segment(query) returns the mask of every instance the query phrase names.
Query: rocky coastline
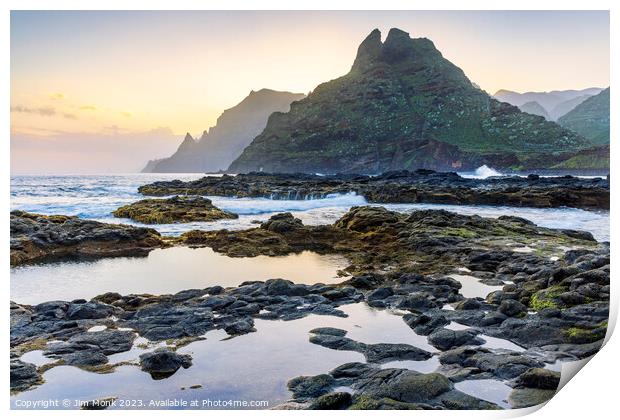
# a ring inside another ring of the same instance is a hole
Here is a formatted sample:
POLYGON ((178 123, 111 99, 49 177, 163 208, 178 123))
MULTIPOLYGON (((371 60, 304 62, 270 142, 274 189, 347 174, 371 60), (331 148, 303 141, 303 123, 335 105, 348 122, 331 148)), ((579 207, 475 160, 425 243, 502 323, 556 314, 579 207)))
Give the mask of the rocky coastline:
POLYGON ((330 194, 353 192, 366 198, 369 203, 415 203, 473 205, 498 205, 547 208, 562 206, 589 209, 609 209, 609 180, 604 178, 584 179, 570 176, 556 177, 542 177, 537 175, 504 177, 492 177, 484 179, 464 178, 453 172, 437 172, 429 170, 405 171, 387 172, 378 176, 339 174, 322 176, 307 174, 284 174, 254 173, 213 177, 207 176, 195 181, 160 181, 141 186, 138 191, 146 196, 190 195, 207 195, 245 197, 262 197, 274 199, 300 200, 325 197, 330 194))
MULTIPOLYGON (((498 405, 457 390, 458 382, 475 379, 494 379, 512 386, 511 407, 532 406, 553 397, 559 375, 545 368, 549 362, 581 359, 597 352, 606 333, 609 307, 609 244, 596 242, 588 232, 544 229, 518 217, 483 218, 440 211, 419 211, 407 216, 378 207, 354 207, 332 226, 306 226, 289 214, 278 214, 256 228, 243 231, 190 232, 176 239, 163 238, 143 228, 140 238, 150 246, 178 245, 206 246, 230 256, 281 255, 307 250, 345 255, 351 262, 349 279, 339 284, 296 284, 284 279, 247 282, 237 287, 184 290, 172 295, 121 295, 112 291, 87 300, 45 302, 34 306, 11 302, 11 393, 18 393, 44 383, 44 371, 62 364, 100 373, 113 372, 120 364, 110 362, 108 356, 131 350, 138 337, 166 346, 129 363, 159 379, 172 375, 180 368, 192 369, 192 359, 175 351, 212 330, 223 329, 231 338, 243 334, 259 334, 254 319, 291 321, 312 314, 346 317, 340 306, 359 303, 396 314, 417 334, 426 337, 434 352, 406 344, 366 343, 349 338, 347 331, 319 324, 309 332, 310 343, 336 351, 344 350, 362 353, 366 362, 346 363, 320 375, 289 378, 291 400, 279 408, 340 409, 498 409, 498 405), (464 271, 485 283, 502 287, 486 296, 465 297, 455 274, 464 271), (401 368, 382 368, 379 364, 392 360, 423 360, 437 356, 441 366, 432 374, 401 368), (30 350, 41 350, 52 362, 40 367, 19 359, 30 350), (502 339, 524 348, 520 351, 485 347, 486 337, 502 339), (451 322, 465 326, 461 330, 450 329, 451 322), (104 330, 91 330, 95 326, 105 326, 104 330)), ((12 223, 31 227, 12 230, 20 238, 34 230, 32 223, 54 223, 43 216, 12 213, 12 223)), ((73 238, 77 220, 67 218, 55 226, 48 240, 73 238)), ((109 248, 123 244, 114 235, 109 248)), ((110 229, 97 223, 88 229, 110 229)), ((68 257, 82 254, 64 252, 68 257)))
POLYGON ((128 218, 135 221, 147 224, 178 223, 185 223, 199 221, 207 222, 222 219, 237 219, 238 215, 221 210, 212 204, 211 200, 198 196, 174 196, 174 197, 163 199, 148 199, 142 200, 120 207, 112 213, 115 217, 122 218, 128 218))
POLYGON ((49 216, 30 213, 16 210, 10 213, 10 261, 12 266, 21 264, 70 258, 97 258, 119 256, 145 256, 153 249, 165 246, 165 242, 157 231, 152 229, 116 224, 110 224, 89 220, 85 220, 75 216, 55 215, 49 216))

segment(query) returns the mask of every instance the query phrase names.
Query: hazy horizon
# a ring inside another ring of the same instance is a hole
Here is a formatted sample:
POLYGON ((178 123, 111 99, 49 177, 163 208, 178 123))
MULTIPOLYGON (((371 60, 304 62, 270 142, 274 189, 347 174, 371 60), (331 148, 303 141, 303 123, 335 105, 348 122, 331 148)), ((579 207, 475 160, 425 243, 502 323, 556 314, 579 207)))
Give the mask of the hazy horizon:
POLYGON ((392 26, 405 30, 413 37, 428 37, 445 57, 463 69, 471 80, 492 95, 501 88, 518 92, 578 89, 609 86, 609 13, 605 11, 407 11, 277 12, 224 11, 96 12, 35 11, 11 12, 11 173, 93 173, 137 171, 150 159, 168 156, 175 151, 186 131, 195 136, 212 126, 222 111, 237 104, 252 90, 269 89, 308 93, 319 84, 348 73, 359 44, 374 27, 382 30, 383 40, 392 26))

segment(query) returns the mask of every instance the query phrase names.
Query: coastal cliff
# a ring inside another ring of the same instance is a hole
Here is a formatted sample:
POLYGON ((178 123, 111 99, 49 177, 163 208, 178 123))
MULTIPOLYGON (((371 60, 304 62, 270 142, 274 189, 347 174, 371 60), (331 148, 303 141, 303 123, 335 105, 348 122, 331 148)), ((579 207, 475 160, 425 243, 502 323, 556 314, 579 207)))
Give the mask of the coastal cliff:
POLYGON ((567 159, 566 155, 594 146, 589 140, 542 117, 521 112, 518 107, 494 99, 471 82, 461 69, 443 57, 430 40, 425 38, 411 39, 408 33, 392 28, 383 43, 379 30, 374 30, 360 45, 351 71, 344 76, 320 85, 304 99, 293 104, 288 113, 275 113, 270 117, 266 127, 231 165, 227 171, 234 173, 257 171, 276 172, 362 173, 373 174, 399 169, 472 170, 484 164, 497 168, 518 170, 548 168, 567 159))

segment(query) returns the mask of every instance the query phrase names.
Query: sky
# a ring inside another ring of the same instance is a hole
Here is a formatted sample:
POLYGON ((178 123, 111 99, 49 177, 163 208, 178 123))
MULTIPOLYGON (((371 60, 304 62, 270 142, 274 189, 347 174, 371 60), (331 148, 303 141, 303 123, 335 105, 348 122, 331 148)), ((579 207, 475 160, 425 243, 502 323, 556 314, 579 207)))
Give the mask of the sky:
POLYGON ((129 11, 12 11, 11 18, 11 173, 73 173, 136 172, 150 159, 171 155, 187 131, 196 136, 213 125, 222 111, 237 104, 253 90, 264 88, 307 93, 319 84, 348 73, 360 42, 375 28, 381 29, 384 39, 390 27, 398 27, 414 37, 429 37, 445 57, 463 69, 470 79, 491 94, 502 88, 522 92, 609 86, 609 13, 604 11, 315 11, 167 11, 151 12, 129 11))

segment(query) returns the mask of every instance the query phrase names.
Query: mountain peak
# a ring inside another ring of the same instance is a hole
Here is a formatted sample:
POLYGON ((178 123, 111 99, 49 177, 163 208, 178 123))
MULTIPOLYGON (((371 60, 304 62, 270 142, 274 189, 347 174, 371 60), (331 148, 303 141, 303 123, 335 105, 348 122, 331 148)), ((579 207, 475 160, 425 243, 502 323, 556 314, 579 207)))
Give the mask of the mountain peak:
POLYGON ((389 63, 393 63, 406 60, 411 58, 413 51, 413 42, 408 33, 397 28, 392 28, 389 32, 382 49, 382 59, 389 63))
POLYGON ((403 42, 408 43, 411 39, 409 33, 402 30, 398 28, 391 28, 388 33, 388 35, 385 41, 385 45, 393 44, 397 44, 403 42))
POLYGON ((271 115, 265 128, 230 165, 228 171, 237 173, 261 170, 266 172, 377 173, 392 170, 425 168, 439 170, 472 170, 484 164, 500 168, 535 168, 542 160, 549 164, 557 153, 572 153, 590 145, 584 138, 538 116, 521 112, 517 107, 494 100, 485 92, 475 87, 462 70, 443 56, 430 39, 412 38, 405 31, 393 28, 382 43, 380 30, 373 30, 360 44, 350 73, 320 85, 305 99, 296 103, 287 113, 276 113, 271 115))
POLYGON ((353 70, 363 70, 369 66, 373 62, 379 58, 382 49, 381 34, 380 29, 374 29, 364 40, 359 46, 355 60, 352 67, 353 70))
POLYGON ((391 28, 384 42, 381 42, 381 33, 378 29, 374 29, 364 40, 358 48, 357 55, 351 70, 365 71, 370 68, 374 64, 378 62, 383 62, 391 65, 416 59, 431 61, 441 57, 441 53, 436 49, 432 41, 426 38, 411 38, 409 33, 397 28, 391 28))
POLYGON ((193 138, 189 132, 187 132, 185 137, 183 141, 178 148, 177 151, 180 152, 191 150, 196 143, 195 139, 193 138))

